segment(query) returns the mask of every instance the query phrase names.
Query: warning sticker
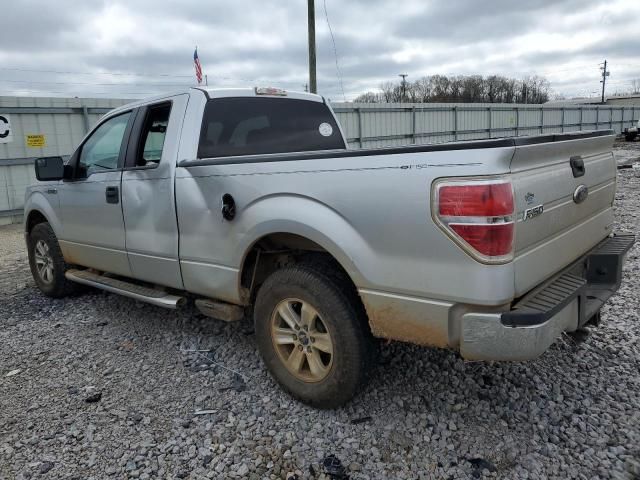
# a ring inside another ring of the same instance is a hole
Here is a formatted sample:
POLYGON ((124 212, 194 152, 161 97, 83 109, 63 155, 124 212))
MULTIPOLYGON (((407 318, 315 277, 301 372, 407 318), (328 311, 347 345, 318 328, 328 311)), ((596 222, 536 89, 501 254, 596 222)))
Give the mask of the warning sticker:
POLYGON ((29 134, 25 136, 26 146, 32 148, 42 148, 46 146, 46 138, 44 134, 29 134))

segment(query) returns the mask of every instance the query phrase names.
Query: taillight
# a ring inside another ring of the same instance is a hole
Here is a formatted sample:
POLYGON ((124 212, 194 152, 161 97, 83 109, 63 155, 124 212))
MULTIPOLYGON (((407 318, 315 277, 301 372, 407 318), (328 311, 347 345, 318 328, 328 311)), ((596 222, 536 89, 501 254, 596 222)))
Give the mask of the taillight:
POLYGON ((434 199, 433 206, 436 220, 440 227, 466 251, 479 260, 489 263, 503 263, 513 259, 514 237, 515 230, 514 221, 514 202, 512 185, 508 180, 498 179, 486 180, 466 179, 437 181, 434 186, 434 199))

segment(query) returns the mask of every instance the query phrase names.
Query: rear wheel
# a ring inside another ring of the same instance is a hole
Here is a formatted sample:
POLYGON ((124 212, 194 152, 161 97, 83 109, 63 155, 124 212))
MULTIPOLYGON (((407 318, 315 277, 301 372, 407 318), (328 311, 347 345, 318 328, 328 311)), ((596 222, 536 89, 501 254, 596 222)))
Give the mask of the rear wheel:
POLYGON ((293 396, 303 402, 321 408, 334 408, 343 404, 353 397, 366 380, 373 361, 374 342, 367 325, 363 308, 353 286, 342 276, 326 270, 317 265, 299 265, 275 271, 261 286, 256 299, 254 317, 258 346, 267 367, 276 380, 293 396))
POLYGON ((49 223, 39 223, 34 227, 29 235, 28 246, 28 253, 31 272, 37 286, 44 294, 50 297, 57 298, 63 297, 79 290, 79 286, 76 284, 67 280, 65 276, 65 272, 69 267, 64 260, 56 237, 49 223))

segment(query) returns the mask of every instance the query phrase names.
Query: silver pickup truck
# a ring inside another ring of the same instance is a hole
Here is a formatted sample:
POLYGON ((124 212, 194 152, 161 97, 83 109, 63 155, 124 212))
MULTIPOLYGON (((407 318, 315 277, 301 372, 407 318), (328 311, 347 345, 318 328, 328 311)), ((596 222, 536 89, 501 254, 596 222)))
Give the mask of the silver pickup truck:
POLYGON ((341 128, 328 104, 319 96, 267 88, 223 90, 196 88, 181 93, 133 103, 109 112, 85 138, 67 163, 57 156, 36 159, 37 184, 27 189, 24 227, 31 269, 37 286, 49 297, 62 297, 84 284, 171 309, 192 303, 204 314, 231 322, 252 314, 258 348, 269 371, 289 393, 304 402, 327 409, 345 403, 360 389, 376 359, 376 337, 458 350, 463 358, 477 360, 530 360, 542 354, 560 334, 598 323, 600 307, 620 287, 623 258, 634 241, 633 236, 613 233, 613 204, 616 185, 616 163, 612 154, 613 131, 575 133, 348 151, 341 128))

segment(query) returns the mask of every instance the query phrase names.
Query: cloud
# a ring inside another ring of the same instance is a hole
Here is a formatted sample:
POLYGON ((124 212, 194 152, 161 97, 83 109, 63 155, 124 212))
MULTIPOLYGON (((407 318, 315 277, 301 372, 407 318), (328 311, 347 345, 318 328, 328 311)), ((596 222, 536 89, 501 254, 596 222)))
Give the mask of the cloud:
MULTIPOLYGON (((227 87, 266 84, 301 90, 308 80, 306 2, 285 2, 274 0, 195 1, 165 2, 154 0, 23 0, 2 5, 0 36, 0 91, 4 94, 45 94, 89 96, 142 96, 194 84, 192 55, 196 44, 210 85, 227 87), (110 73, 134 73, 146 75, 114 75, 110 73)), ((547 76, 556 91, 575 95, 599 88, 598 65, 605 57, 611 62, 611 89, 627 89, 632 78, 640 78, 637 47, 640 43, 640 11, 628 8, 628 0, 530 0, 526 2, 461 0, 406 0, 400 3, 389 0, 326 0, 346 97, 350 98, 385 81, 398 79, 398 73, 408 73, 410 81, 429 74, 496 74, 519 77, 535 74, 547 76)), ((320 92, 335 100, 343 97, 335 62, 334 49, 324 12, 324 0, 316 0, 317 60, 320 92)))

